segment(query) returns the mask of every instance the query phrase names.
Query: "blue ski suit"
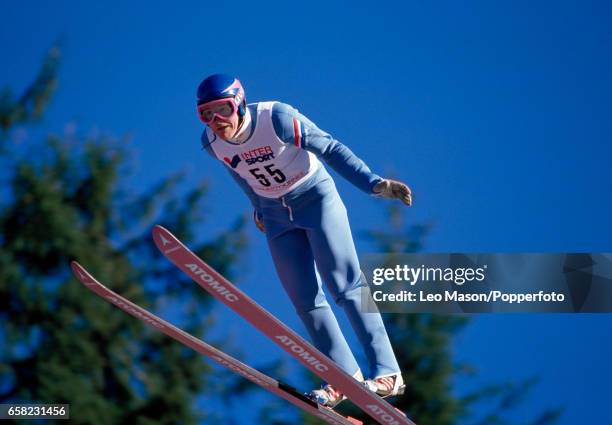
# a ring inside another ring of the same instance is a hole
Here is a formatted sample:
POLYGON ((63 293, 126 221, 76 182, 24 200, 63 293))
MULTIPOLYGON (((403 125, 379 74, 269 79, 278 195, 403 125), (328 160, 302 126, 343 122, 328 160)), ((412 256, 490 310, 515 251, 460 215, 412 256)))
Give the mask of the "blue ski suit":
POLYGON ((371 378, 400 372, 380 313, 364 313, 362 306, 362 292, 368 289, 361 272, 345 208, 332 179, 320 160, 366 193, 373 194, 373 187, 383 179, 372 173, 365 163, 345 146, 321 130, 317 126, 291 106, 278 102, 260 102, 248 105, 249 125, 247 138, 240 143, 221 139, 208 128, 202 134, 202 147, 215 158, 221 161, 249 198, 259 219, 263 221, 268 245, 279 277, 284 288, 316 347, 333 360, 346 372, 353 376, 360 368, 344 337, 326 297, 321 281, 325 282, 327 291, 345 312, 365 352, 371 378))

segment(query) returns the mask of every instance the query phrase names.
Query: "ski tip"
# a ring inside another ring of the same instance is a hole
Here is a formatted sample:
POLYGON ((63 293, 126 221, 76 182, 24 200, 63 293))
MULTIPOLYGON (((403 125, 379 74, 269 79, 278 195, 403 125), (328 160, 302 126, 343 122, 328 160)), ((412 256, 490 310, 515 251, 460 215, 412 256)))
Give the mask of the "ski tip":
POLYGON ((73 273, 77 273, 85 269, 75 260, 72 260, 70 263, 73 273))
POLYGON ((92 280, 92 278, 83 266, 80 265, 77 261, 73 260, 70 264, 72 269, 73 274, 81 283, 86 284, 86 282, 88 282, 92 280))
POLYGON ((158 224, 154 225, 151 231, 151 235, 156 245, 159 249, 161 249, 160 240, 160 235, 164 233, 167 230, 162 226, 158 224))
POLYGON ((179 244, 179 242, 175 236, 167 229, 160 225, 154 225, 152 232, 152 236, 154 241, 156 245, 162 252, 166 253, 169 245, 174 246, 179 244))
POLYGON ((166 228, 158 224, 157 224, 153 226, 152 230, 152 234, 154 235, 160 233, 170 233, 166 228))

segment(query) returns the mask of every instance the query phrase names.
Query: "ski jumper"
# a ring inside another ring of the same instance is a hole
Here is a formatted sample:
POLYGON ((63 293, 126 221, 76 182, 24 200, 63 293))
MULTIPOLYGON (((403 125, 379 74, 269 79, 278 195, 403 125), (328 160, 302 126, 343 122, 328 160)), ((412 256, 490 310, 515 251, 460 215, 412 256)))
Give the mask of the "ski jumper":
POLYGON ((345 312, 363 347, 373 377, 401 372, 398 365, 380 314, 363 312, 361 305, 362 289, 368 287, 361 272, 345 208, 332 179, 322 164, 320 159, 353 184, 368 194, 373 194, 373 187, 383 179, 372 173, 367 166, 344 145, 334 139, 289 105, 277 102, 261 102, 247 105, 251 120, 249 136, 242 144, 220 139, 208 128, 202 133, 202 146, 215 158, 221 161, 249 198, 258 217, 263 220, 268 244, 279 277, 284 288, 316 347, 333 360, 347 373, 354 375, 359 367, 345 339, 323 291, 321 281, 325 282, 328 292, 345 312))

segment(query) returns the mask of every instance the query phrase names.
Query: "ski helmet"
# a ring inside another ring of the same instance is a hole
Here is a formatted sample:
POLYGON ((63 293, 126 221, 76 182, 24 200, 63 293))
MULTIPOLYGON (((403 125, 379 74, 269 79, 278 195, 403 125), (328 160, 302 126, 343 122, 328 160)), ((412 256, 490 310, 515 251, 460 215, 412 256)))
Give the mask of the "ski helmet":
POLYGON ((226 74, 213 74, 202 81, 199 86, 197 92, 197 104, 200 105, 218 99, 232 97, 234 99, 238 112, 239 117, 243 117, 246 112, 246 104, 245 93, 240 81, 236 78, 226 74))

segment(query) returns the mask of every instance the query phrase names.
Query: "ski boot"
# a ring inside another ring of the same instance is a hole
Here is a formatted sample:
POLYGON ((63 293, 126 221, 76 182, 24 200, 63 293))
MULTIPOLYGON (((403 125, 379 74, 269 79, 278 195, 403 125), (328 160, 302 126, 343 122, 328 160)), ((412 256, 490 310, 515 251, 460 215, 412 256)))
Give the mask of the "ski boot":
POLYGON ((368 389, 383 398, 404 394, 405 388, 406 387, 400 372, 388 375, 380 376, 376 378, 367 380, 363 383, 368 389))
MULTIPOLYGON (((314 401, 324 406, 329 408, 333 408, 348 397, 343 394, 331 384, 324 384, 320 389, 316 389, 310 392, 307 396, 314 401)), ((359 383, 364 383, 364 379, 362 374, 359 369, 353 376, 359 383)))

